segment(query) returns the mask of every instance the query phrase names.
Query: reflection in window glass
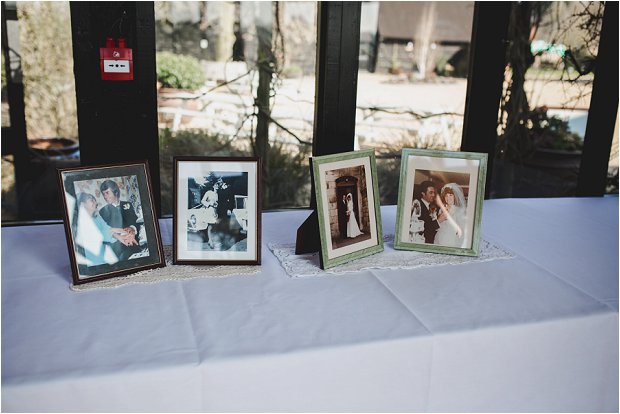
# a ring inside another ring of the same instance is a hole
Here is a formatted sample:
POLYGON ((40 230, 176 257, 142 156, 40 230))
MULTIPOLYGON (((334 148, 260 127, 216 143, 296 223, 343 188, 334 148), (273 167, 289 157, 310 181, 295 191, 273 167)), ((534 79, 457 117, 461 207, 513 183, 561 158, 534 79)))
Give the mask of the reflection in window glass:
MULTIPOLYGON (((5 49, 3 42, 2 52, 1 103, 1 125, 3 129, 2 144, 3 155, 1 162, 1 175, 2 179, 1 188, 1 213, 2 221, 12 220, 16 220, 18 216, 18 209, 15 179, 14 156, 10 154, 11 142, 9 142, 11 134, 6 132, 10 131, 11 124, 10 119, 10 110, 8 92, 8 79, 11 75, 11 71, 15 69, 19 62, 18 56, 8 47, 5 49), (9 67, 9 74, 6 69, 7 63, 9 67), (8 57, 8 62, 5 57, 5 52, 8 57)), ((11 34, 13 38, 18 38, 16 21, 6 21, 7 33, 7 40, 11 34)))
MULTIPOLYGON (((79 149, 77 129, 77 115, 73 68, 73 61, 69 2, 16 2, 11 5, 7 1, 7 7, 15 7, 17 20, 7 20, 7 36, 12 80, 17 83, 23 83, 23 102, 11 102, 11 109, 19 113, 22 104, 25 115, 28 150, 25 154, 19 149, 23 143, 15 141, 5 147, 9 153, 14 150, 18 152, 3 157, 2 180, 2 220, 25 219, 57 219, 61 217, 57 187, 56 169, 79 165, 79 149)), ((3 66, 2 89, 3 102, 2 113, 4 127, 9 108, 5 105, 5 75, 3 66)), ((6 136, 16 140, 23 139, 22 132, 13 130, 6 136)))
POLYGON ((314 107, 316 31, 316 2, 156 2, 155 6, 162 207, 163 214, 170 214, 172 207, 173 155, 229 156, 260 156, 265 164, 262 190, 263 209, 308 206, 310 188, 308 163, 311 147, 314 107))
POLYGON ((618 194, 619 190, 619 149, 618 126, 618 114, 617 112, 613 139, 610 153, 610 157, 608 166, 608 170, 606 188, 606 193, 611 194, 618 194))
POLYGON ((34 148, 64 150, 67 145, 77 147, 77 112, 73 66, 73 60, 69 2, 17 2, 17 7, 20 37, 20 52, 22 63, 27 134, 30 146, 34 148), (73 142, 58 140, 47 142, 49 138, 64 138, 73 142))
POLYGON ((526 197, 571 196, 575 194, 592 87, 594 62, 597 53, 604 6, 603 2, 521 2, 514 5, 511 13, 504 88, 498 124, 498 144, 490 193, 491 197, 526 197))
POLYGON ((17 219, 18 215, 17 206, 17 199, 15 186, 15 182, 14 159, 12 155, 7 155, 2 157, 1 174, 2 179, 1 188, 2 189, 1 196, 1 213, 3 221, 17 219))
MULTIPOLYGON (((17 200, 15 184, 15 179, 14 158, 12 154, 2 155, 1 166, 1 193, 1 211, 2 221, 18 219, 17 200)), ((2 54, 1 99, 1 124, 2 128, 7 128, 11 127, 8 97, 7 80, 7 74, 5 64, 5 51, 2 47, 2 54)), ((7 134, 2 138, 3 152, 10 152, 5 149, 11 145, 7 141, 7 134)), ((14 26, 14 22, 7 22, 7 28, 14 26)))
POLYGON ((474 3, 470 2, 362 2, 360 42, 360 64, 358 78, 356 129, 356 148, 377 148, 377 166, 382 204, 395 204, 397 200, 400 152, 403 147, 451 150, 460 150, 467 81, 467 75, 474 3))
POLYGON ((1 109, 1 127, 10 127, 10 118, 8 97, 7 82, 7 77, 6 73, 5 62, 4 49, 2 49, 1 60, 1 109))

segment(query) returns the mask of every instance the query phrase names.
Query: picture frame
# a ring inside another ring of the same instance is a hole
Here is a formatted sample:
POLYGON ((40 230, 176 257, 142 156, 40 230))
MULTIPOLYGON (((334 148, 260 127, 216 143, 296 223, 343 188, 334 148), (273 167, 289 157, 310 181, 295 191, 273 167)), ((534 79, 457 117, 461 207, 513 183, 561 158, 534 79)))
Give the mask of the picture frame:
POLYGON ((231 264, 258 265, 261 261, 261 160, 257 157, 186 157, 174 157, 174 204, 173 227, 173 264, 202 264, 225 265, 231 264))
POLYGON ((64 224, 71 265, 73 283, 77 285, 120 276, 136 272, 165 266, 165 261, 158 220, 153 205, 152 185, 147 161, 75 167, 58 170, 58 177, 61 194, 64 224))
POLYGON ((356 259, 384 251, 375 155, 374 150, 364 150, 314 157, 312 159, 312 169, 317 207, 320 241, 320 265, 323 270, 356 259))
POLYGON ((480 228, 485 189, 487 165, 487 154, 481 153, 410 149, 406 148, 402 150, 394 245, 395 249, 408 250, 470 256, 478 256, 480 244, 480 228))

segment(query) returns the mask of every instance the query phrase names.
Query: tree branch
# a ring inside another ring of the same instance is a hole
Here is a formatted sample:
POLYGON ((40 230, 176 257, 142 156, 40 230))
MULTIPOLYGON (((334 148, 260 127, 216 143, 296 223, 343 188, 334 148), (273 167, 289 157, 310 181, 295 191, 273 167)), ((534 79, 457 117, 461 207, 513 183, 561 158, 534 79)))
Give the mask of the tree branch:
POLYGON ((247 72, 232 79, 224 82, 213 87, 202 93, 198 94, 194 96, 186 97, 165 97, 161 96, 160 99, 165 100, 169 99, 190 100, 195 100, 201 98, 205 96, 211 92, 217 89, 228 85, 235 82, 240 79, 248 75, 254 70, 250 68, 247 72))
POLYGON ((266 116, 269 120, 271 122, 272 122, 278 127, 289 134, 299 142, 300 144, 312 146, 312 143, 301 139, 294 133, 274 119, 265 111, 257 106, 256 107, 259 112, 266 116))
POLYGON ((422 114, 409 110, 399 110, 386 108, 382 108, 374 106, 370 107, 364 107, 358 106, 357 109, 366 110, 373 112, 382 112, 397 115, 410 115, 416 119, 421 120, 441 116, 446 116, 450 115, 455 116, 462 116, 464 115, 459 113, 453 112, 442 112, 438 113, 422 114))

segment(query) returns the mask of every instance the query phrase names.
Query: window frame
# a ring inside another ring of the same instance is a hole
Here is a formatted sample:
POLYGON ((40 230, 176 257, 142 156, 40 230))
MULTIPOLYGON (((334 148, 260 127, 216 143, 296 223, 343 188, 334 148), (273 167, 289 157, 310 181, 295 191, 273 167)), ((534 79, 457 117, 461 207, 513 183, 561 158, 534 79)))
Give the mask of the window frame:
MULTIPOLYGON (((82 165, 94 165, 112 162, 124 162, 146 159, 150 165, 154 188, 160 188, 159 151, 155 63, 155 29, 154 2, 70 2, 75 81, 78 106, 78 125, 82 165), (109 29, 123 12, 129 29, 125 36, 129 45, 134 48, 134 82, 103 82, 99 74, 99 47, 103 45, 109 29)), ((361 2, 319 2, 317 17, 317 69, 313 155, 324 155, 353 150, 359 57, 361 2)), ((472 29, 470 62, 461 150, 487 153, 489 157, 488 180, 492 177, 493 159, 497 140, 496 125, 503 78, 507 23, 510 9, 515 2, 475 2, 472 29)), ((598 56, 597 68, 589 111, 577 192, 577 196, 603 196, 605 191, 605 182, 618 105, 618 81, 616 65, 618 45, 618 3, 606 2, 598 56)), ((11 126, 9 130, 16 159, 16 185, 19 190, 21 171, 27 168, 27 159, 20 156, 28 149, 23 108, 23 86, 18 82, 10 81, 9 87, 11 126)), ((5 45, 7 12, 3 1, 2 38, 5 45)), ((155 191, 155 206, 157 213, 161 218, 161 193, 155 191)), ((2 226, 20 224, 16 222, 3 222, 2 226)))
POLYGON ((582 197, 603 196, 605 193, 609 162, 619 102, 618 81, 618 26, 619 6, 618 2, 606 1, 596 61, 596 68, 584 139, 584 144, 579 172, 576 195, 582 197))

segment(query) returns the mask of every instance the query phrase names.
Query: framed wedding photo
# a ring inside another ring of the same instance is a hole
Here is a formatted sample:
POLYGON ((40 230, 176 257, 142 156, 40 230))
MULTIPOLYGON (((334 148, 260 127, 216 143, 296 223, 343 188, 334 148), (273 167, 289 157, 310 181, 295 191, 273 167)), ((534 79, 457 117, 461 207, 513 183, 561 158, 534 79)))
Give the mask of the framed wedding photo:
POLYGON ((260 187, 261 165, 259 157, 174 157, 174 164, 173 263, 178 264, 261 264, 261 210, 260 187))
POLYGON ((478 256, 480 243, 480 228, 487 167, 487 154, 479 153, 408 149, 403 149, 401 164, 394 247, 398 249, 472 256, 478 256))
POLYGON ((142 270, 165 266, 165 262, 157 218, 154 212, 152 190, 147 162, 133 163, 62 169, 58 171, 59 183, 61 189, 64 219, 74 284, 80 284, 120 276, 142 270))
POLYGON ((364 150, 316 157, 312 157, 312 168, 315 190, 321 247, 320 254, 320 263, 323 270, 349 261, 383 251, 383 245, 375 155, 373 150, 364 150))

